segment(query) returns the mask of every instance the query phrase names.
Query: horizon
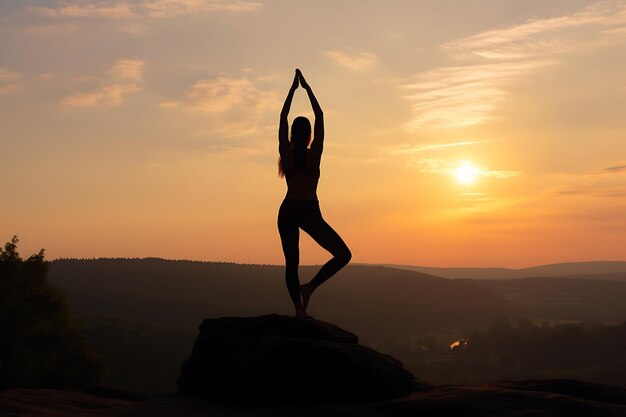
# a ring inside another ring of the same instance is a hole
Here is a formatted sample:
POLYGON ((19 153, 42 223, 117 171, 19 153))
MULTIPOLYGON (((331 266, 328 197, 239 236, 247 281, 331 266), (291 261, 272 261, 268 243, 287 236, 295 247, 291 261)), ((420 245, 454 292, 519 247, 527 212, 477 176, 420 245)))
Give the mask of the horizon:
MULTIPOLYGON (((518 268, 483 266, 477 266, 469 267, 461 266, 457 267, 424 265, 404 264, 378 263, 373 263, 351 262, 350 265, 359 266, 399 267, 412 267, 434 269, 500 269, 521 270, 560 265, 615 263, 622 263, 626 264, 626 261, 614 260, 599 260, 597 261, 586 261, 560 262, 547 264, 533 265, 518 268)), ((50 259, 49 262, 62 261, 118 260, 155 260, 179 262, 188 262, 207 263, 230 264, 256 266, 270 266, 279 267, 284 266, 280 263, 260 263, 240 262, 216 260, 190 259, 180 258, 168 258, 149 256, 144 257, 100 257, 86 258, 64 257, 50 259)), ((301 263, 300 267, 317 267, 322 264, 310 263, 301 263)))
MULTIPOLYGON (((326 137, 318 193, 324 215, 351 248, 354 263, 408 265, 441 268, 526 268, 557 263, 626 261, 626 120, 621 109, 626 108, 626 0, 479 0, 470 4, 451 1, 344 2, 286 3, 273 0, 105 0, 93 3, 76 0, 4 0, 0 5, 0 114, 1 136, 0 175, 4 180, 0 233, 5 242, 17 234, 22 254, 44 249, 53 258, 156 258, 281 265, 284 259, 275 220, 287 186, 277 175, 279 111, 296 69, 301 68, 325 112, 326 137)), ((303 232, 301 255, 303 264, 318 265, 330 257, 303 232)), ((304 91, 297 90, 290 116, 313 116, 304 91)))

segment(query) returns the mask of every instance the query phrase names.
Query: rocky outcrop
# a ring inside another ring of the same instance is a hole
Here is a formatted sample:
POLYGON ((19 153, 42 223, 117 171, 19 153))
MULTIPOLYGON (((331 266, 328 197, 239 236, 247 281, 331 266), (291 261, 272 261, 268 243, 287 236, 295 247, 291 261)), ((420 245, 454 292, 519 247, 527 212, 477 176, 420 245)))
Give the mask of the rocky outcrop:
POLYGON ((414 377, 395 359, 358 344, 358 337, 329 323, 312 319, 303 319, 273 314, 246 318, 238 317, 207 319, 202 324, 190 358, 183 364, 178 383, 181 392, 207 395, 214 398, 224 398, 238 402, 261 401, 265 402, 334 401, 346 402, 379 400, 403 396, 412 392, 414 377))

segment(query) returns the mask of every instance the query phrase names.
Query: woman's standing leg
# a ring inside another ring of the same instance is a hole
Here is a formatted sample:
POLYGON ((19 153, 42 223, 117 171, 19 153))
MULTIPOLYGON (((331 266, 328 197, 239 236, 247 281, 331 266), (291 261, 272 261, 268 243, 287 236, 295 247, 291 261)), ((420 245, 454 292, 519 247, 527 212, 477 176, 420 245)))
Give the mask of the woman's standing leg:
POLYGON ((352 255, 349 249, 343 240, 335 230, 324 220, 318 206, 316 209, 311 211, 301 223, 301 228, 308 234, 322 247, 331 253, 334 257, 327 261, 309 283, 301 286, 300 290, 304 307, 306 309, 310 297, 314 290, 348 264, 351 259, 352 255))
POLYGON ((297 316, 306 316, 306 312, 301 300, 300 291, 300 286, 298 273, 299 261, 299 228, 293 211, 288 209, 283 202, 280 209, 278 219, 278 227, 285 259, 285 279, 287 288, 295 308, 297 316))

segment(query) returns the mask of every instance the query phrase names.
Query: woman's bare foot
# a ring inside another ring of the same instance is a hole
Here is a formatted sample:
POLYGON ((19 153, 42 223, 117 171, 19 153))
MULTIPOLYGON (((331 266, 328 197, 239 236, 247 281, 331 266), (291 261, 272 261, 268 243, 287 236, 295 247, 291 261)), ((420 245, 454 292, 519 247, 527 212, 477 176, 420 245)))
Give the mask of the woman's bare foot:
POLYGON ((302 309, 296 309, 295 317, 304 318, 313 318, 313 316, 309 315, 304 308, 300 308, 302 309))
POLYGON ((305 309, 305 311, 308 306, 309 301, 310 297, 314 291, 310 283, 306 284, 300 285, 300 292, 304 309, 305 309))

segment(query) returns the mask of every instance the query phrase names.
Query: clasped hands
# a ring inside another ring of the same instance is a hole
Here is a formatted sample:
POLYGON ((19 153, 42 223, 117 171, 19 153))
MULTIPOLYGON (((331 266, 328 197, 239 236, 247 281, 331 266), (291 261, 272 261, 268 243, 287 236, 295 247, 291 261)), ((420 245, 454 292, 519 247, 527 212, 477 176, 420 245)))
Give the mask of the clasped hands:
POLYGON ((299 69, 296 69, 294 79, 292 84, 291 89, 295 91, 298 87, 298 85, 300 85, 306 90, 310 89, 310 87, 306 81, 303 75, 299 69))

